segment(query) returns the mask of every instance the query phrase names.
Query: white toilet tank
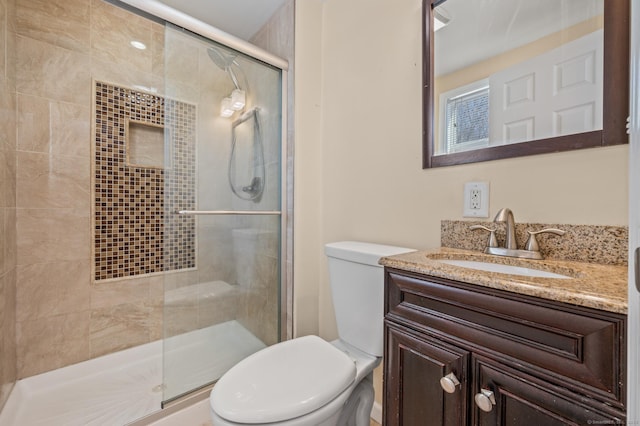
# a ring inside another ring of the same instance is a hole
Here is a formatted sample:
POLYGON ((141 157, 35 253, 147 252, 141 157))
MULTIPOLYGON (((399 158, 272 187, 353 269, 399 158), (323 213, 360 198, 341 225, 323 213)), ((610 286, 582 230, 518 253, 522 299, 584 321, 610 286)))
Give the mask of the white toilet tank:
POLYGON ((381 257, 415 251, 414 249, 360 242, 345 241, 325 244, 325 253, 328 258, 329 276, 339 336, 341 340, 369 354, 379 357, 383 356, 383 322, 384 280, 383 267, 377 263, 381 257))

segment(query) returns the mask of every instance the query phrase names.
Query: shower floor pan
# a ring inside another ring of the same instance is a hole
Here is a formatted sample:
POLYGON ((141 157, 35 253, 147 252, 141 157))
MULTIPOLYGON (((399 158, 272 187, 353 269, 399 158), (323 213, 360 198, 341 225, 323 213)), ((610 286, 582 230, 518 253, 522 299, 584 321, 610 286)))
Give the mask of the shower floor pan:
POLYGON ((203 384, 202 377, 217 379, 230 367, 252 353, 265 347, 262 342, 236 321, 231 321, 172 337, 165 342, 170 350, 165 354, 164 361, 166 371, 163 377, 163 341, 158 341, 128 349, 18 381, 0 415, 0 426, 19 426, 45 425, 50 426, 123 425, 160 410, 164 391, 173 397, 203 384))

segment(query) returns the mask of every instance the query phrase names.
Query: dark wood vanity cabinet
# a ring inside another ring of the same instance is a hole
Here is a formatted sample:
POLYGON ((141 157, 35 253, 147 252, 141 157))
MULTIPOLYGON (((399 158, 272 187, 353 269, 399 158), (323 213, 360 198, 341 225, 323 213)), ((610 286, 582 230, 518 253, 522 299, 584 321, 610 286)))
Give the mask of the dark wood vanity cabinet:
POLYGON ((485 287, 387 268, 385 276, 384 426, 491 425, 536 426, 598 424, 625 424, 625 316, 485 287))

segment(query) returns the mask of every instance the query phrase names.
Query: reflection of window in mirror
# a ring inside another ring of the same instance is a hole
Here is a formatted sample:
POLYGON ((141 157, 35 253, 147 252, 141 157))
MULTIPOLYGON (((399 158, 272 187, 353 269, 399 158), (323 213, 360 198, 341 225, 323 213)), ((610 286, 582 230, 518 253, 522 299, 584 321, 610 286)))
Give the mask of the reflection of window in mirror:
POLYGON ((446 154, 485 147, 489 145, 489 83, 487 78, 473 83, 455 88, 440 95, 439 104, 440 108, 439 115, 439 120, 436 124, 440 138, 436 152, 446 154))
POLYGON ((603 23, 604 0, 544 0, 533 2, 448 0, 434 9, 434 24, 446 17, 434 36, 435 99, 440 103, 433 111, 438 116, 434 125, 445 127, 436 130, 436 154, 446 154, 468 150, 547 138, 602 129, 603 23))

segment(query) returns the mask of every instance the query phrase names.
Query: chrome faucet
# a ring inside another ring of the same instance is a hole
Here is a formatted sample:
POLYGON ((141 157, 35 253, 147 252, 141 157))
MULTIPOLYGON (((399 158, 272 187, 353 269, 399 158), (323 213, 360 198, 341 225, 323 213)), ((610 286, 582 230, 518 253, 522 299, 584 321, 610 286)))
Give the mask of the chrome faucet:
POLYGON ((489 232, 489 239, 484 252, 488 254, 503 256, 533 259, 543 259, 539 251, 539 246, 536 239, 536 235, 542 233, 552 233, 558 235, 564 235, 565 231, 553 228, 544 229, 539 231, 527 231, 529 236, 524 249, 518 249, 516 237, 515 225, 515 221, 513 213, 509 208, 503 208, 498 211, 493 222, 506 222, 506 230, 505 247, 498 247, 497 240, 495 236, 496 228, 492 229, 481 225, 474 225, 469 228, 473 230, 481 229, 489 232))
POLYGON ((512 212, 509 208, 503 208, 499 210, 494 219, 494 222, 506 222, 507 224, 506 233, 505 248, 513 250, 517 250, 517 245, 515 227, 515 223, 514 216, 512 212))

